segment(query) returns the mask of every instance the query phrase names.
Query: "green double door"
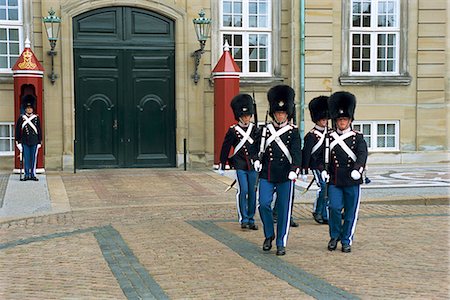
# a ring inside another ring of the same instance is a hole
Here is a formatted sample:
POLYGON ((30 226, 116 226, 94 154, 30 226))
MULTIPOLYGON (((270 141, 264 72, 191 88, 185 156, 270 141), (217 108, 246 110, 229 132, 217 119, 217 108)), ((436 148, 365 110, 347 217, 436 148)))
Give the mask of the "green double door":
POLYGON ((74 43, 76 138, 75 163, 77 168, 151 167, 175 167, 175 99, 174 76, 175 72, 174 61, 174 26, 173 21, 155 13, 131 7, 112 7, 92 11, 74 18, 74 43))

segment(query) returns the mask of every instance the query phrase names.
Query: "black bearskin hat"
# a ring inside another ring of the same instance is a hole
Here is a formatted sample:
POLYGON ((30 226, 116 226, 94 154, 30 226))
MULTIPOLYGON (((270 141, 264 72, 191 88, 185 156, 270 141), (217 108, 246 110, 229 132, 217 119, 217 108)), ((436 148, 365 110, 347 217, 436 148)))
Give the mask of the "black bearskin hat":
POLYGON ((333 93, 328 100, 328 106, 330 117, 332 120, 342 117, 349 117, 352 121, 354 118, 354 114, 356 106, 356 99, 354 95, 348 92, 342 91, 333 93))
POLYGON ((328 96, 318 96, 320 97, 313 98, 310 102, 308 106, 310 111, 312 121, 315 123, 320 120, 323 119, 329 119, 328 104, 328 96))
POLYGON ((287 112, 288 119, 292 119, 294 112, 294 104, 295 92, 290 86, 286 85, 278 85, 273 87, 268 91, 267 95, 270 107, 269 111, 269 115, 273 118, 276 111, 282 111, 287 112))
POLYGON ((253 99, 250 95, 246 94, 239 94, 233 98, 231 102, 231 107, 233 111, 235 119, 239 122, 239 118, 243 115, 252 115, 254 114, 254 110, 253 99))
POLYGON ((29 94, 22 97, 22 104, 23 108, 32 107, 34 109, 35 109, 36 99, 33 95, 29 95, 29 94))

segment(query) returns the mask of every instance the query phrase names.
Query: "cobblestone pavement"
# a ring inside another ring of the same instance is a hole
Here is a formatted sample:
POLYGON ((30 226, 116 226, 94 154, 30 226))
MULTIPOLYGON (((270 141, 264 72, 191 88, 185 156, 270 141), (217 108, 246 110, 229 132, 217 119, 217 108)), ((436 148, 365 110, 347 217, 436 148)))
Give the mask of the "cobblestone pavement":
MULTIPOLYGON (((291 228, 286 257, 276 257, 273 249, 270 253, 263 252, 261 246, 264 239, 262 230, 254 231, 242 230, 236 220, 234 191, 223 192, 232 180, 209 171, 190 171, 146 169, 80 171, 76 174, 60 173, 47 173, 47 179, 53 211, 45 214, 0 221, 0 299, 232 299, 243 298, 268 299, 350 299, 354 298, 369 299, 448 299, 450 295, 449 223, 450 209, 445 188, 448 177, 443 177, 440 193, 428 198, 432 200, 426 203, 410 201, 376 201, 381 196, 368 193, 368 201, 362 203, 352 253, 332 252, 327 251, 328 228, 312 221, 310 199, 314 194, 313 190, 301 196, 302 187, 298 187, 294 215, 300 223, 300 228, 291 228)), ((373 172, 372 182, 378 182, 373 172)))

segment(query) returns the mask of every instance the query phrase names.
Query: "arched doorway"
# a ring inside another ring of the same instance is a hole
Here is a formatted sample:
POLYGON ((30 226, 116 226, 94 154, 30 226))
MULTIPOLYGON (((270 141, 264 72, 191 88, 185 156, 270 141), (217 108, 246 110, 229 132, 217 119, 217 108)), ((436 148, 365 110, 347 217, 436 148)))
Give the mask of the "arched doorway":
POLYGON ((76 145, 75 162, 76 168, 135 167, 172 167, 176 165, 175 150, 175 89, 174 80, 175 70, 174 57, 175 51, 174 22, 164 16, 138 8, 128 7, 110 7, 90 11, 73 18, 74 45, 76 145))

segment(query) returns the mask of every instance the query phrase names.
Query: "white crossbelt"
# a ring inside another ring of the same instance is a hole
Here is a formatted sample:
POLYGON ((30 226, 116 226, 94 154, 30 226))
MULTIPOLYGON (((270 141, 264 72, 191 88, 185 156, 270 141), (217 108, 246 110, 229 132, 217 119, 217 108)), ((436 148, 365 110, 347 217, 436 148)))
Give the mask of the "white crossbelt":
POLYGON ((238 152, 247 141, 251 144, 255 143, 254 142, 254 141, 250 136, 253 127, 253 123, 250 123, 247 129, 247 131, 245 131, 240 127, 236 125, 235 128, 235 130, 239 132, 243 137, 236 147, 234 149, 233 156, 238 152))
POLYGON ((291 164, 292 162, 292 157, 289 151, 286 146, 283 142, 280 137, 282 135, 286 132, 292 129, 292 125, 287 125, 281 129, 277 131, 275 129, 272 123, 267 126, 271 134, 271 135, 266 142, 266 144, 265 148, 267 148, 274 140, 285 155, 288 159, 291 164))
POLYGON ((357 158, 355 154, 348 146, 344 141, 346 139, 357 134, 353 131, 350 131, 340 136, 335 132, 332 132, 331 135, 334 139, 334 140, 330 145, 330 149, 333 149, 338 143, 341 147, 347 154, 355 163, 357 158))
POLYGON ((29 124, 31 128, 35 131, 36 134, 38 134, 38 131, 36 127, 31 121, 38 116, 34 115, 32 115, 32 116, 28 118, 26 115, 23 115, 22 117, 24 121, 22 124, 22 129, 28 124, 29 124))
POLYGON ((314 133, 320 137, 319 141, 316 143, 312 149, 311 154, 312 154, 320 148, 320 147, 323 143, 325 138, 325 134, 317 130, 314 130, 314 133))

